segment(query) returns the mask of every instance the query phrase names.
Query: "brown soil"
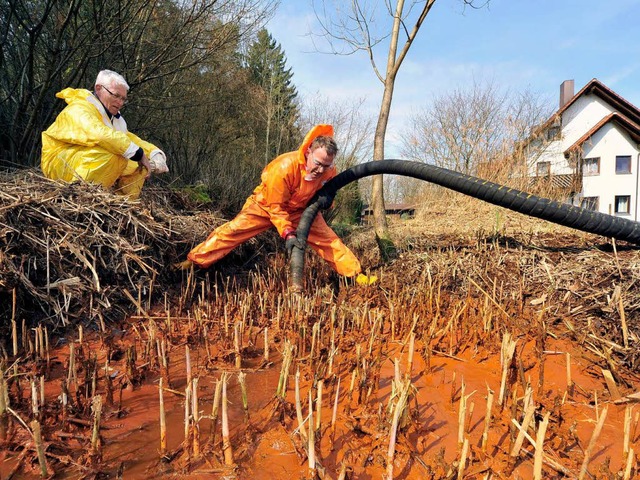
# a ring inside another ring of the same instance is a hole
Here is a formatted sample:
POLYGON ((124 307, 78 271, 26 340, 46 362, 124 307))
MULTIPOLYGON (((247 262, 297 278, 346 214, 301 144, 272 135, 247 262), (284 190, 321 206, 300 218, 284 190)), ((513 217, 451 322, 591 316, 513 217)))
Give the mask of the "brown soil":
MULTIPOLYGON (((252 479, 333 478, 376 479, 390 471, 398 479, 445 478, 534 478, 538 461, 541 478, 580 478, 603 478, 632 478, 638 474, 639 418, 638 336, 640 329, 638 297, 639 251, 598 238, 500 213, 502 218, 481 225, 469 220, 467 230, 447 226, 451 215, 434 215, 394 227, 402 253, 392 264, 380 265, 368 233, 351 238, 369 272, 379 277, 373 286, 346 285, 313 256, 308 256, 306 294, 298 295, 286 292, 286 261, 280 253, 263 267, 234 273, 192 272, 184 276, 177 292, 167 292, 168 301, 106 331, 79 331, 39 347, 38 329, 20 336, 16 361, 7 355, 4 378, 12 411, 0 420, 0 478, 39 478, 40 472, 32 435, 34 419, 40 420, 48 473, 58 478, 229 478, 252 479), (213 415, 215 391, 224 371, 228 373, 228 407, 233 465, 225 464, 220 411, 213 415), (295 407, 297 371, 302 416, 307 418, 311 396, 316 424, 318 390, 321 383, 320 421, 314 435, 315 470, 309 470, 308 422, 300 429, 295 407), (400 410, 397 442, 389 454, 394 410, 403 387, 408 386, 406 409, 400 410), (165 452, 161 452, 159 417, 159 380, 163 378, 167 437, 165 452), (513 449, 529 400, 534 415, 520 449, 513 449), (92 401, 99 396, 102 401, 99 436, 92 442, 92 401), (191 407, 185 430, 186 388, 197 392, 197 415, 191 407), (292 352, 284 389, 278 389, 287 350, 292 352), (238 373, 245 372, 248 410, 244 410, 238 373), (511 337, 514 356, 501 363, 501 351, 511 337), (70 368, 70 344, 74 345, 75 368, 70 368), (168 364, 165 369, 160 353, 164 347, 168 364), (493 399, 490 418, 486 416, 489 397, 493 399), (331 422, 337 393, 336 422, 331 422), (63 408, 63 384, 69 399, 63 408), (265 355, 265 330, 269 349, 265 355)), ((492 210, 478 217, 498 219, 492 210)))

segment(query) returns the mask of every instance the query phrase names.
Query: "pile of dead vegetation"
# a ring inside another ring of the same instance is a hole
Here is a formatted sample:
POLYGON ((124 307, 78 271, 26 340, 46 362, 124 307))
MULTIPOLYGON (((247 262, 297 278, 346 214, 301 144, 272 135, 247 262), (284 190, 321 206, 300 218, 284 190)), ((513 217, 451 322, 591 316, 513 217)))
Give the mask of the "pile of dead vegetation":
POLYGON ((172 264, 181 260, 192 246, 206 237, 211 229, 223 220, 206 208, 200 208, 179 192, 166 188, 157 187, 145 189, 140 200, 132 201, 108 192, 98 186, 81 183, 70 184, 48 180, 33 170, 0 176, 0 332, 6 334, 14 319, 17 325, 44 322, 54 327, 72 325, 78 322, 99 324, 123 318, 141 303, 140 307, 147 308, 152 301, 158 301, 166 291, 179 283, 180 276, 170 268, 172 264))

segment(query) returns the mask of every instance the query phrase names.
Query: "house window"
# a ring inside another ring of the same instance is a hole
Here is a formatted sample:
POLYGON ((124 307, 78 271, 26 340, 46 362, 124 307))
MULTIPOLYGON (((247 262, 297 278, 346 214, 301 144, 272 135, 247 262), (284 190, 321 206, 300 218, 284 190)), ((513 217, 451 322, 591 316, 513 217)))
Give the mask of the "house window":
POLYGON ((550 141, 555 140, 560 138, 560 127, 558 126, 552 126, 547 130, 546 135, 548 141, 550 141))
POLYGON ((600 174, 600 157, 596 157, 592 158, 585 158, 583 161, 583 176, 594 176, 600 174))
POLYGON ((550 163, 549 161, 545 161, 543 162, 537 162, 536 167, 536 175, 539 176, 549 176, 550 174, 550 163))
POLYGON ((599 197, 583 197, 581 203, 581 207, 588 210, 594 211, 598 211, 599 209, 599 197))
POLYGON ((624 155, 622 156, 616 156, 616 174, 627 174, 631 173, 631 155, 624 155))
POLYGON ((615 196, 615 213, 630 214, 630 195, 624 196, 615 196))

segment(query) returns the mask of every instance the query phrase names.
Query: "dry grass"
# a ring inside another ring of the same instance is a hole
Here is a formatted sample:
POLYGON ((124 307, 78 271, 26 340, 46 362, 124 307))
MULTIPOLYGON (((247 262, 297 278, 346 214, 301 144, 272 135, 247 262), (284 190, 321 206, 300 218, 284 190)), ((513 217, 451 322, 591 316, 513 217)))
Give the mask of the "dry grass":
MULTIPOLYGON (((427 191, 416 204, 416 213, 414 218, 406 220, 389 218, 389 227, 391 236, 401 250, 424 248, 447 241, 453 246, 474 246, 480 243, 499 239, 503 242, 511 241, 512 245, 522 243, 540 247, 544 247, 549 236, 559 236, 574 244, 578 248, 608 243, 610 240, 600 236, 586 233, 516 212, 455 192, 441 188, 436 188, 427 191)), ((370 256, 369 263, 377 263, 379 259, 375 246, 372 227, 357 230, 349 239, 353 246, 364 254, 370 256)))

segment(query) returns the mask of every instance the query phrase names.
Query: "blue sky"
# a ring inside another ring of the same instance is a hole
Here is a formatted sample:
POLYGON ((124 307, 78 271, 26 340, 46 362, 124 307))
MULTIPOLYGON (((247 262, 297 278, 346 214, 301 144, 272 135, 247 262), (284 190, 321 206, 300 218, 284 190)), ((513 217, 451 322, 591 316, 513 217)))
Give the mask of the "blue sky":
MULTIPOLYGON (((433 97, 444 95, 453 89, 471 87, 474 80, 492 80, 498 87, 514 91, 531 90, 548 99, 552 108, 557 108, 560 84, 567 79, 574 79, 576 92, 590 80, 596 78, 635 105, 640 106, 640 0, 492 0, 482 9, 463 9, 462 0, 437 0, 402 66, 397 80, 389 126, 386 155, 389 159, 397 153, 398 137, 412 113, 427 105, 433 97)), ((310 0, 282 0, 274 18, 268 23, 267 28, 284 50, 298 90, 304 97, 318 93, 337 102, 357 98, 366 98, 366 110, 377 117, 382 91, 381 84, 373 72, 368 59, 363 53, 341 56, 317 52, 307 34, 316 24, 310 0)), ((386 46, 378 55, 379 68, 385 69, 386 46)), ((372 4, 383 4, 383 0, 368 0, 372 4)), ((316 40, 327 51, 327 46, 316 40)))

